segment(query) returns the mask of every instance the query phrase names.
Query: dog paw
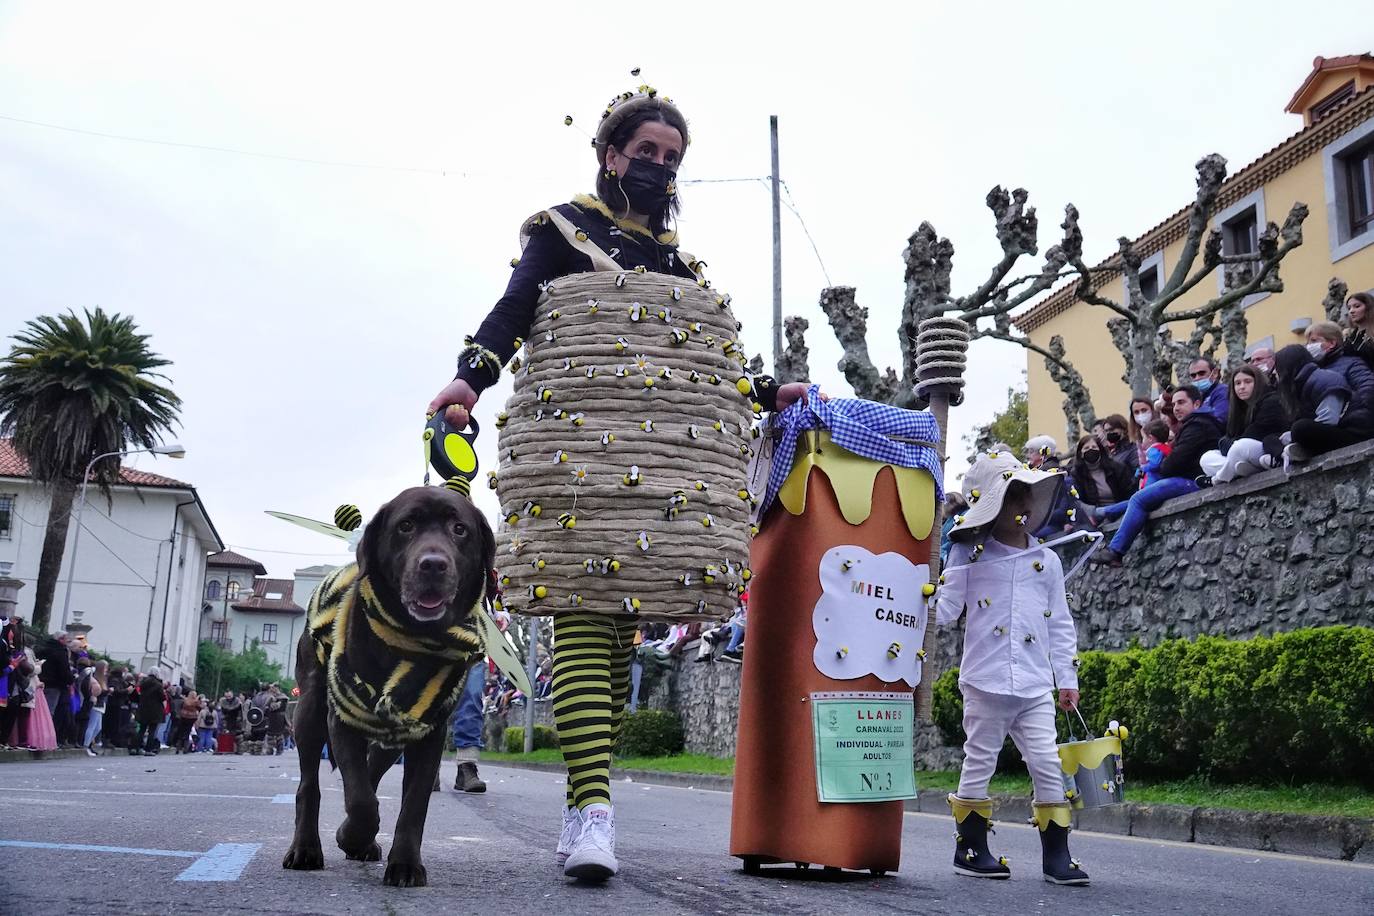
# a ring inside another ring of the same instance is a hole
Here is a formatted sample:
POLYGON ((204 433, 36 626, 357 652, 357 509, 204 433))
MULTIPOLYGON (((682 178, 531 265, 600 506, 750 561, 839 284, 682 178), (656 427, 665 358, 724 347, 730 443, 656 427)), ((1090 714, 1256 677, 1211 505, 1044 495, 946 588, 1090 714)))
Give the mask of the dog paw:
POLYGON ((380 861, 381 857, 381 848, 375 841, 364 847, 356 849, 344 849, 345 855, 348 860, 368 862, 380 861))
POLYGON ((401 887, 427 887, 427 872, 425 867, 418 863, 393 862, 387 865, 383 877, 384 886, 401 887))
POLYGON ((317 870, 324 868, 324 859, 322 849, 317 845, 313 847, 301 847, 293 845, 287 852, 282 861, 283 869, 300 870, 317 870))

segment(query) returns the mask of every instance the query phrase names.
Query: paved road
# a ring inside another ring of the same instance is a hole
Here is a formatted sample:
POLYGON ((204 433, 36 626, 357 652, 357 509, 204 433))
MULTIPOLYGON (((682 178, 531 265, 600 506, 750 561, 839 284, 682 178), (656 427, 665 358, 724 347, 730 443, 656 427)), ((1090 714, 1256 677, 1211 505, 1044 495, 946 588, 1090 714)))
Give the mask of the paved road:
MULTIPOLYGON (((918 813, 905 817, 903 870, 884 879, 858 874, 838 883, 786 869, 772 877, 746 877, 728 855, 728 793, 616 783, 622 875, 602 888, 566 882, 551 862, 563 785, 554 774, 483 767, 492 789, 485 795, 460 795, 446 788, 432 804, 425 850, 431 887, 407 890, 381 887, 381 865, 346 862, 331 841, 343 807, 337 777, 326 777, 322 817, 326 870, 288 873, 279 866, 292 829, 294 805, 277 799, 294 793, 295 758, 164 756, 74 759, 0 765, 0 792, 6 817, 0 823, 0 912, 39 914, 105 913, 396 914, 406 913, 669 914, 759 913, 1162 914, 1374 914, 1374 866, 1101 835, 1075 834, 1075 852, 1096 879, 1091 888, 1054 888, 1038 875, 1038 841, 1031 827, 999 827, 1000 848, 1020 868, 1009 883, 957 879, 948 869, 952 830, 947 818, 918 813), (82 843, 95 849, 52 848, 82 843)), ((395 820, 401 776, 394 770, 381 785, 384 829, 395 820)))

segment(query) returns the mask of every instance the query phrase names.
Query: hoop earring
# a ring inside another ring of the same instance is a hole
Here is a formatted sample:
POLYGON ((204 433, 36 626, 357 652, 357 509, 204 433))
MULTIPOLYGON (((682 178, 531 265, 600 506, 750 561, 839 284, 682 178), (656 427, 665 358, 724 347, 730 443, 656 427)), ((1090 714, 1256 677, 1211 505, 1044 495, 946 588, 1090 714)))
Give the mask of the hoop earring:
POLYGON ((613 169, 612 176, 616 178, 616 185, 624 203, 624 214, 618 218, 627 220, 630 213, 630 205, 628 200, 628 196, 624 190, 623 185, 613 169))

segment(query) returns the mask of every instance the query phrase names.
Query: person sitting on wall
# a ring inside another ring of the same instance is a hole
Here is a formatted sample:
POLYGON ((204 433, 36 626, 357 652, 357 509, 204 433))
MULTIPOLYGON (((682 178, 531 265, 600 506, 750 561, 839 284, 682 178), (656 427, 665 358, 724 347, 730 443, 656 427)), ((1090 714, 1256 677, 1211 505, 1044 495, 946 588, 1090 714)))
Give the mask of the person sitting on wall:
POLYGON ((1221 424, 1226 424, 1229 410, 1229 392, 1226 386, 1221 383, 1221 370, 1215 361, 1205 356, 1200 356, 1190 363, 1188 373, 1192 384, 1204 397, 1204 407, 1208 408, 1221 424))
POLYGON ((1054 505, 1041 528, 1033 532, 1034 536, 1047 539, 1071 530, 1088 520, 1078 516, 1079 502, 1077 495, 1076 482, 1071 474, 1062 467, 1062 461, 1055 438, 1048 435, 1038 435, 1028 439, 1023 449, 1023 461, 1029 469, 1063 474, 1064 486, 1058 489, 1054 505))
POLYGON ((1352 355, 1347 348, 1343 333, 1338 324, 1323 321, 1311 325, 1307 330, 1307 348, 1320 368, 1331 370, 1341 375, 1352 390, 1355 405, 1374 414, 1374 371, 1360 356, 1352 355))
POLYGON ((1275 370, 1275 352, 1272 348, 1260 347, 1252 351, 1245 359, 1246 364, 1253 366, 1265 373, 1270 386, 1274 387, 1276 383, 1275 370))
POLYGON ((1104 456, 1120 464, 1133 474, 1139 463, 1139 453, 1135 441, 1131 438, 1128 420, 1120 414, 1112 414, 1101 421, 1102 434, 1098 441, 1102 448, 1104 456))
POLYGON ((1357 356, 1374 369, 1374 290, 1351 294, 1347 299, 1345 320, 1348 328, 1345 337, 1345 349, 1350 355, 1357 356))
POLYGON ((1374 433, 1374 415, 1355 399, 1353 390, 1344 376, 1337 372, 1319 367, 1307 348, 1294 344, 1282 348, 1275 359, 1280 396, 1290 417, 1294 418, 1291 429, 1285 436, 1287 446, 1283 453, 1285 471, 1290 470, 1293 463, 1305 461, 1314 456, 1367 439, 1374 433))
POLYGON ((1145 459, 1146 447, 1143 440, 1145 427, 1151 422, 1160 419, 1160 415, 1149 398, 1133 398, 1130 403, 1129 410, 1128 437, 1136 449, 1138 455, 1134 466, 1138 469, 1145 459))
POLYGON ((1193 384, 1178 387, 1173 396, 1173 414, 1180 420, 1170 453, 1162 462, 1159 471, 1162 479, 1141 489, 1129 499, 1120 525, 1108 548, 1094 553, 1092 561, 1097 564, 1119 567, 1135 539, 1143 531, 1149 514, 1170 499, 1199 490, 1196 478, 1202 474, 1199 462, 1203 454, 1217 447, 1223 430, 1222 425, 1211 411, 1204 406, 1204 396, 1193 384))
POLYGON ((1231 397, 1226 436, 1221 439, 1217 449, 1206 452, 1199 461, 1204 477, 1198 480, 1204 486, 1223 483, 1276 466, 1283 449, 1280 437, 1288 426, 1288 418, 1275 388, 1271 386, 1266 373, 1259 366, 1240 366, 1232 373, 1229 386, 1231 397))
MULTIPOLYGON (((1087 435, 1079 440, 1069 471, 1075 483, 1081 502, 1090 508, 1110 505, 1128 499, 1134 489, 1134 472, 1109 454, 1108 450, 1095 436, 1087 435)), ((1134 444, 1127 442, 1127 449, 1133 456, 1136 450, 1134 444)))

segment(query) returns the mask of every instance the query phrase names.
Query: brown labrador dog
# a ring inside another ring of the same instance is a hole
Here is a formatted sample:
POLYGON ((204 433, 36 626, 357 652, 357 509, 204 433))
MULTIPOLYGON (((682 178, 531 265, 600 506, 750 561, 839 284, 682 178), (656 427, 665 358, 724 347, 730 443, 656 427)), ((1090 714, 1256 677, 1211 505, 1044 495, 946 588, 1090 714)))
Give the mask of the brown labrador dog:
MULTIPOLYGON (((440 766, 446 722, 455 702, 434 704, 421 720, 433 726, 425 736, 398 749, 379 746, 338 716, 328 689, 326 667, 320 663, 309 627, 298 643, 296 677, 301 692, 294 721, 301 776, 297 792, 295 833, 282 867, 307 870, 324 867, 318 820, 320 799, 319 776, 322 750, 328 743, 331 762, 342 773, 346 817, 336 832, 336 842, 350 860, 378 861, 382 855, 376 840, 380 822, 376 789, 382 777, 404 751, 402 802, 383 879, 387 886, 426 886, 428 877, 421 861, 421 843, 432 786, 440 766)), ((367 576, 382 607, 416 636, 438 633, 467 621, 486 584, 494 580, 494 537, 487 522, 468 498, 442 487, 419 487, 403 491, 376 513, 356 550, 359 573, 367 576)), ((361 613, 351 615, 345 651, 351 668, 379 686, 394 668, 395 656, 370 630, 361 613)))

